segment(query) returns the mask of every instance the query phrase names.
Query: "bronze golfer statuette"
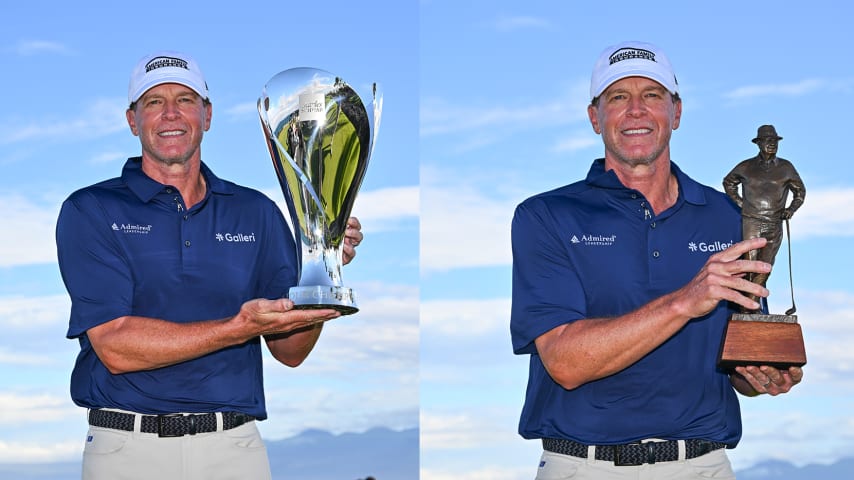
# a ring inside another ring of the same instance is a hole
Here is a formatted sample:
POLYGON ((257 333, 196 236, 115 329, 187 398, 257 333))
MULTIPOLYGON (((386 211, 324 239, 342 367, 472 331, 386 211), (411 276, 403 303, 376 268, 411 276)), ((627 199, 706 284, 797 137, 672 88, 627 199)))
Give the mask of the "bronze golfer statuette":
MULTIPOLYGON (((797 321, 793 290, 789 228, 789 220, 803 203, 805 196, 805 187, 798 173, 790 161, 777 156, 778 143, 781 139, 773 125, 763 125, 758 128, 756 137, 752 140, 759 148, 758 155, 739 163, 723 180, 723 186, 726 193, 742 210, 742 223, 743 239, 762 237, 768 239, 765 247, 746 253, 745 258, 773 264, 782 242, 784 230, 787 238, 790 282, 792 290, 792 306, 784 315, 763 313, 762 309, 752 311, 744 310, 731 316, 725 333, 718 365, 723 368, 750 365, 767 365, 783 369, 793 366, 802 366, 807 362, 801 328, 797 321), (788 201, 790 192, 793 198, 788 201)), ((748 279, 765 287, 769 274, 748 274, 748 279)))

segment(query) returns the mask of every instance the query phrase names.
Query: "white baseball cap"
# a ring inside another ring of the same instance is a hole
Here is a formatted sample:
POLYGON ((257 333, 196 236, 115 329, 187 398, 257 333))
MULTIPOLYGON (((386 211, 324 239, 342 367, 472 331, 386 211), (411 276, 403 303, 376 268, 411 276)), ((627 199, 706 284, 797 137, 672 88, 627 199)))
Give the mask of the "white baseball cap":
POLYGON ((158 85, 166 83, 177 83, 188 87, 197 92, 203 99, 208 99, 208 89, 199 66, 192 57, 183 53, 172 51, 161 51, 146 56, 139 60, 131 75, 128 93, 129 104, 133 104, 148 90, 158 85))
POLYGON ((662 85, 672 94, 678 94, 678 84, 670 62, 664 53, 656 46, 648 43, 636 41, 628 41, 607 47, 601 54, 594 68, 591 79, 590 92, 591 100, 599 96, 613 83, 624 78, 635 76, 645 77, 655 81, 662 85))

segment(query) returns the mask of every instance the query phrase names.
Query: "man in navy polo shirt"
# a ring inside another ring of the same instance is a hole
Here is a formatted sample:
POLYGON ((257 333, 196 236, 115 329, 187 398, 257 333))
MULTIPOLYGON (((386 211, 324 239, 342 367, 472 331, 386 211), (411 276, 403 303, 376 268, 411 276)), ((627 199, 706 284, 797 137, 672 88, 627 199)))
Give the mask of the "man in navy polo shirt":
POLYGON ((745 252, 765 246, 765 238, 741 240, 741 216, 736 206, 722 193, 693 181, 670 160, 669 140, 680 124, 682 108, 677 81, 667 57, 656 46, 639 42, 627 42, 605 49, 593 70, 588 115, 594 131, 602 136, 606 156, 594 162, 585 180, 531 197, 517 207, 512 224, 513 282, 511 329, 514 353, 530 355, 529 380, 519 430, 524 439, 542 439, 544 449, 537 479, 659 479, 735 478, 723 448, 736 446, 742 433, 737 391, 747 396, 786 393, 803 378, 800 367, 782 371, 766 366, 738 367, 734 373, 716 369, 718 350, 730 311, 729 302, 752 310, 760 306, 753 298, 767 297, 767 289, 743 278, 744 274, 770 272, 770 263, 740 259, 745 252))
MULTIPOLYGON (((254 421, 267 417, 262 378, 262 338, 275 359, 294 368, 306 358, 318 339, 324 321, 339 316, 335 310, 295 310, 285 294, 297 281, 297 262, 293 237, 277 205, 260 192, 220 179, 201 161, 201 141, 210 124, 212 112, 207 86, 196 62, 186 54, 166 51, 147 56, 139 61, 131 76, 126 116, 131 132, 141 140, 142 156, 128 159, 120 176, 76 191, 63 203, 56 231, 60 271, 72 301, 68 338, 78 339, 81 349, 71 377, 71 395, 76 404, 89 409, 89 428, 83 462, 83 479, 153 478, 170 479, 270 479, 269 461, 254 421)), ((362 236, 358 220, 351 217, 345 239, 344 260, 349 263, 362 236)))

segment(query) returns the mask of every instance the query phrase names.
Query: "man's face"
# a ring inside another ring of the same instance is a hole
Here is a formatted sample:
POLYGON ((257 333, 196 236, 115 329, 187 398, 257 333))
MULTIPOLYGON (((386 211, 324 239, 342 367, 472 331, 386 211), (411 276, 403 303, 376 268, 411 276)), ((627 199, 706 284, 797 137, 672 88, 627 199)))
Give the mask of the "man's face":
POLYGON ((757 143, 761 152, 767 157, 777 156, 776 155, 778 148, 778 139, 774 137, 764 137, 757 140, 757 143))
POLYGON ((136 103, 136 109, 126 111, 127 121, 134 135, 139 136, 142 147, 143 158, 168 165, 185 163, 192 158, 200 158, 200 146, 204 132, 210 128, 211 106, 207 103, 193 90, 179 84, 168 83, 156 86, 145 92, 136 103))
POLYGON ((631 167, 650 164, 668 150, 672 131, 678 128, 681 116, 681 102, 673 102, 671 95, 663 86, 652 80, 641 77, 630 77, 620 80, 609 86, 601 95, 597 106, 589 106, 588 115, 595 132, 602 135, 606 151, 606 161, 619 162, 631 167))

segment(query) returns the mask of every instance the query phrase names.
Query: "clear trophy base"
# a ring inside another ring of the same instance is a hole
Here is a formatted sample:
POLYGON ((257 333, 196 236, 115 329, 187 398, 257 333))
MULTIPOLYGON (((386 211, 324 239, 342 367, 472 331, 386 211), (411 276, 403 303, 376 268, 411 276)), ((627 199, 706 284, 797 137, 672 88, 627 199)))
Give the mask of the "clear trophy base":
POLYGON ((359 311, 354 298, 353 290, 347 287, 331 286, 296 286, 289 289, 288 298, 293 301, 296 309, 335 309, 343 315, 348 315, 353 314, 359 311))
POLYGON ((718 362, 720 368, 731 369, 737 366, 756 365, 766 365, 781 369, 786 369, 792 366, 803 366, 807 362, 802 331, 795 315, 739 314, 733 314, 728 322, 718 362))

